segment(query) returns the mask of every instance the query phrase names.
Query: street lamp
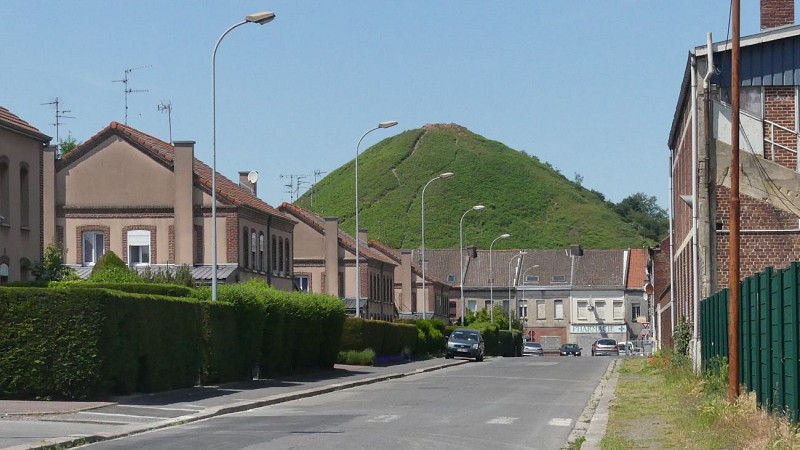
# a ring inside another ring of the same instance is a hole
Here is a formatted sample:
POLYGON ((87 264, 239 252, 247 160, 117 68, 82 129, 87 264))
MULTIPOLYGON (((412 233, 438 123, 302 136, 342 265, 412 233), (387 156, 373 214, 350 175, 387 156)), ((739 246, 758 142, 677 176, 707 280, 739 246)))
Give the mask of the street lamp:
POLYGON ((511 264, 516 258, 520 258, 520 264, 521 266, 522 257, 528 252, 523 250, 518 253, 518 254, 513 256, 509 261, 508 268, 509 278, 508 301, 509 327, 509 331, 513 330, 512 329, 512 312, 511 291, 511 287, 514 282, 511 275, 511 264))
POLYGON ((500 239, 504 239, 509 237, 512 235, 505 233, 495 238, 490 245, 489 254, 490 269, 489 273, 490 275, 489 279, 490 287, 490 320, 491 324, 494 324, 493 313, 494 306, 493 295, 493 276, 492 253, 492 248, 495 242, 500 239))
POLYGON ((465 308, 464 299, 464 280, 463 255, 463 220, 467 213, 473 210, 480 211, 478 210, 482 210, 486 207, 482 205, 476 205, 466 211, 462 216, 460 220, 459 230, 460 236, 460 285, 461 307, 461 325, 464 325, 465 308))
POLYGON ((359 215, 358 182, 358 160, 359 148, 362 141, 367 134, 378 129, 391 128, 399 123, 396 121, 386 121, 380 123, 375 127, 369 130, 362 135, 357 144, 355 160, 355 226, 356 266, 356 317, 360 317, 360 260, 359 215))
MULTIPOLYGON (((438 179, 446 179, 451 178, 454 174, 451 172, 445 172, 427 182, 422 190, 421 221, 422 230, 421 231, 422 238, 421 239, 422 273, 423 308, 423 320, 426 319, 427 299, 425 272, 425 225, 424 210, 425 212, 424 200, 425 190, 429 184, 438 179)), ((434 316, 435 314, 435 307, 434 309, 434 316)))
POLYGON ((217 50, 223 38, 232 30, 242 25, 249 23, 254 23, 263 25, 271 21, 275 18, 275 14, 271 12, 259 12, 246 16, 244 20, 235 24, 226 30, 218 39, 213 49, 212 56, 212 184, 211 188, 212 192, 212 292, 212 301, 217 301, 217 226, 216 203, 216 100, 216 88, 215 77, 216 55, 217 50))

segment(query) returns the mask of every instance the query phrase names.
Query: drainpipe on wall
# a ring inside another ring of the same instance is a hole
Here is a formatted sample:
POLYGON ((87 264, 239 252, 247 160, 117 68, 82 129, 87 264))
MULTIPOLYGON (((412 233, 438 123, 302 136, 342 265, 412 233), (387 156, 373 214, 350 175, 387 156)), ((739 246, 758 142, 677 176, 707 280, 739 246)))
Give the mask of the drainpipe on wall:
POLYGON ((267 248, 266 255, 267 253, 267 283, 272 286, 272 260, 271 249, 272 249, 271 242, 271 225, 272 217, 270 214, 267 218, 267 227, 266 240, 265 244, 267 248))
POLYGON ((698 317, 700 301, 698 297, 698 276, 697 263, 698 259, 697 248, 697 179, 698 175, 697 170, 697 138, 698 134, 697 119, 697 83, 696 60, 694 54, 691 59, 691 152, 692 194, 692 281, 693 312, 692 355, 693 365, 696 372, 699 368, 698 357, 699 336, 698 317))
POLYGON ((669 239, 670 251, 669 255, 670 277, 670 336, 674 335, 675 320, 676 316, 675 310, 674 295, 675 290, 674 287, 675 283, 674 270, 674 224, 673 220, 674 210, 674 179, 673 175, 674 165, 674 156, 672 151, 670 151, 669 160, 670 171, 669 176, 669 196, 670 200, 669 205, 669 239))

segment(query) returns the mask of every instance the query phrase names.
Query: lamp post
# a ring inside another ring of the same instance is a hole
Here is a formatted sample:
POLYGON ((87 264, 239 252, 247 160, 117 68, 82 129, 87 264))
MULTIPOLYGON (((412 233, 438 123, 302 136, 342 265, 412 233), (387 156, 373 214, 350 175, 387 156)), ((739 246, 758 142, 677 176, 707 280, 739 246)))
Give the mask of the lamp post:
MULTIPOLYGON (((421 198, 422 198, 421 213, 421 236, 422 278, 423 304, 423 313, 422 318, 426 320, 427 296, 425 272, 425 219, 424 215, 425 209, 424 203, 425 191, 429 184, 438 179, 446 179, 451 178, 454 174, 451 172, 445 172, 427 182, 423 188, 421 198)), ((435 314, 435 307, 434 309, 434 316, 435 314)))
POLYGON ((511 291, 511 287, 514 282, 511 275, 511 264, 516 258, 520 258, 520 264, 523 256, 528 253, 525 251, 520 251, 518 254, 513 256, 509 261, 508 267, 509 279, 508 299, 509 305, 508 304, 509 324, 509 331, 513 330, 512 329, 512 312, 511 291))
POLYGON ((242 25, 249 23, 254 23, 263 25, 271 21, 275 18, 275 14, 271 12, 260 12, 246 16, 244 20, 235 24, 226 30, 218 39, 213 49, 212 56, 212 177, 211 195, 212 209, 212 300, 217 301, 217 225, 216 202, 216 93, 215 71, 216 63, 216 52, 223 38, 234 29, 242 25))
POLYGON ((356 317, 360 317, 360 239, 359 235, 360 231, 359 222, 359 215, 358 182, 358 157, 360 144, 366 135, 378 129, 391 128, 399 123, 396 121, 386 121, 380 123, 375 127, 365 132, 358 141, 356 149, 355 162, 355 234, 356 262, 355 266, 356 272, 356 317))
POLYGON ((493 312, 494 308, 493 293, 493 276, 492 253, 492 248, 495 242, 500 239, 504 239, 512 236, 508 232, 497 237, 491 242, 489 252, 490 272, 489 270, 490 298, 490 323, 494 324, 493 312))
MULTIPOLYGON (((520 280, 522 280, 523 285, 527 283, 525 283, 525 279, 527 272, 531 269, 537 268, 540 266, 537 264, 532 266, 531 266, 524 270, 521 277, 520 276, 520 280)), ((527 330, 527 324, 528 322, 527 317, 527 313, 524 321, 523 328, 523 332, 526 328, 527 330)), ((523 302, 526 302, 525 295, 525 290, 523 290, 522 299, 523 302)), ((516 298, 516 293, 515 295, 515 300, 516 298)), ((526 305, 527 307, 527 302, 526 305)))
POLYGON ((466 211, 465 211, 460 220, 459 230, 460 238, 460 286, 461 308, 461 325, 464 325, 465 308, 464 297, 464 280, 463 255, 463 221, 466 214, 473 210, 480 211, 478 210, 482 210, 486 207, 482 205, 476 205, 466 211))

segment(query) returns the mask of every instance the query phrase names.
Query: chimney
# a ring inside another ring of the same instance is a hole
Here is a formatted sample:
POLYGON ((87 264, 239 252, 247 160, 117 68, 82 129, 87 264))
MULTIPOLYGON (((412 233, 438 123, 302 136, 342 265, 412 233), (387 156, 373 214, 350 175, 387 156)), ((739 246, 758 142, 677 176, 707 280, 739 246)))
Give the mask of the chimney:
POLYGON ((257 172, 253 171, 239 171, 239 185, 247 190, 253 194, 253 196, 257 196, 257 172), (251 183, 251 174, 256 174, 252 178, 253 181, 251 183))
POLYGON ((194 265, 194 238, 195 234, 193 224, 194 217, 193 206, 193 183, 194 141, 173 141, 174 155, 173 159, 174 169, 174 210, 175 260, 169 262, 177 264, 186 264, 190 266, 194 265))
POLYGON ((362 228, 358 230, 358 237, 360 242, 364 245, 368 246, 368 229, 364 228, 362 228))
POLYGON ((760 0, 760 20, 761 30, 765 30, 782 26, 794 24, 794 0, 760 0))
POLYGON ((570 256, 582 256, 583 254, 583 250, 581 245, 571 245, 570 248, 570 256))
POLYGON ((411 307, 414 305, 415 289, 412 277, 412 252, 409 250, 401 250, 401 268, 400 273, 401 293, 400 300, 401 304, 399 309, 402 311, 411 311, 412 313, 421 312, 425 306, 417 303, 416 308, 411 307))

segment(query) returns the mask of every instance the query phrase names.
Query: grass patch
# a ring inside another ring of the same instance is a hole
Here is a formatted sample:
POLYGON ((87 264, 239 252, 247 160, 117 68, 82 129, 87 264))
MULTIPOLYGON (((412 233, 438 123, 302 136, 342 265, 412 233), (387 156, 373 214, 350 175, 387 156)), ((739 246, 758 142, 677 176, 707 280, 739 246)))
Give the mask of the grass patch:
POLYGON ((610 407, 607 433, 599 444, 602 449, 640 448, 735 449, 800 448, 800 435, 797 428, 784 417, 771 414, 757 408, 754 394, 744 393, 733 403, 727 402, 727 366, 724 361, 714 364, 715 370, 702 375, 693 374, 688 359, 668 354, 662 354, 652 358, 626 358, 622 365, 614 399, 610 407))

